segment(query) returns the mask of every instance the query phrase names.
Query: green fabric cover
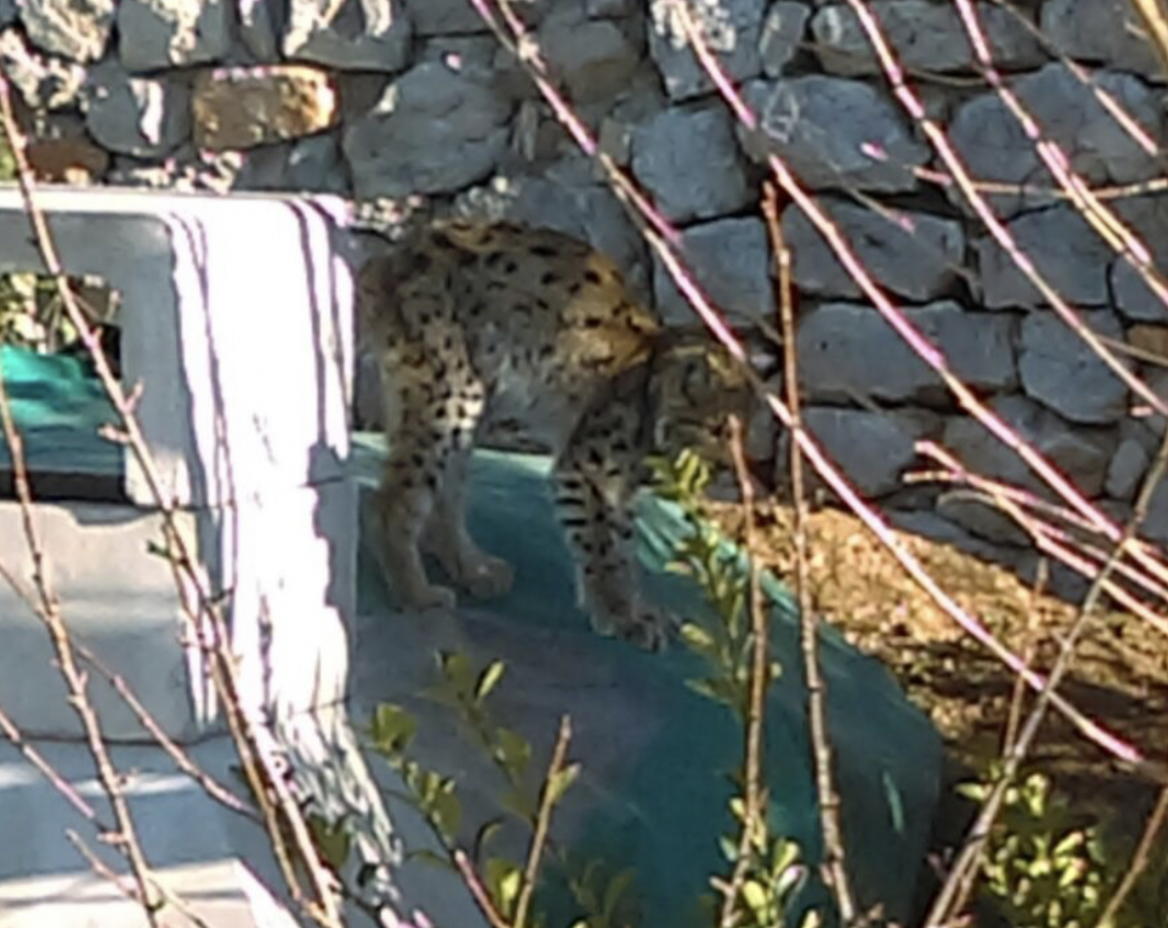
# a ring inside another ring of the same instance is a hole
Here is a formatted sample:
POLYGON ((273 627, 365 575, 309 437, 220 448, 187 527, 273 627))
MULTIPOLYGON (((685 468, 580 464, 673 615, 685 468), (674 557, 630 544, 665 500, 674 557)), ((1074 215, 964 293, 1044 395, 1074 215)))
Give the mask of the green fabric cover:
MULTIPOLYGON (((639 757, 630 758, 621 783, 608 783, 568 849, 577 860, 602 859, 613 872, 633 867, 646 928, 709 925, 696 907, 711 874, 729 872, 716 840, 731 827, 728 804, 732 789, 728 775, 737 770, 742 756, 742 732, 729 710, 695 693, 686 682, 704 673, 704 663, 679 645, 657 656, 593 634, 572 600, 572 564, 556 523, 546 481, 549 462, 542 457, 479 451, 472 468, 470 527, 479 544, 516 565, 518 581, 507 598, 476 607, 512 622, 556 628, 560 648, 568 648, 574 661, 606 664, 613 679, 637 678, 640 697, 650 699, 662 724, 639 757)), ((926 849, 939 790, 942 756, 939 736, 927 719, 908 703, 882 664, 855 651, 830 627, 820 636, 850 869, 861 901, 883 903, 885 913, 904 922, 911 911, 917 877, 926 849)), ((767 709, 766 775, 772 798, 771 823, 775 834, 796 838, 813 864, 821 850, 803 691, 796 607, 788 591, 769 573, 762 580, 772 607, 773 649, 784 671, 772 688, 767 709)), ((675 541, 687 529, 677 507, 647 495, 638 513, 640 552, 654 599, 677 615, 711 617, 692 582, 664 569, 675 541)), ((565 888, 552 874, 543 886, 552 928, 569 925, 576 910, 565 888)), ((358 438, 353 471, 368 486, 376 480, 381 453, 376 439, 358 438)), ((386 593, 368 557, 360 569, 361 611, 384 609, 386 593)), ((813 873, 799 905, 823 902, 824 890, 813 873)))
MULTIPOLYGON (((515 563, 521 580, 509 596, 486 607, 505 621, 563 628, 573 660, 605 662, 615 678, 636 678, 661 721, 641 755, 629 758, 619 782, 598 793, 585 825, 572 837, 571 852, 581 859, 602 858, 611 870, 635 867, 646 927, 678 928, 703 924, 694 901, 708 891, 707 876, 727 872, 716 839, 729 829, 729 774, 741 758, 741 732, 728 711, 694 693, 685 682, 703 671, 700 661, 678 646, 663 655, 650 655, 592 634, 572 601, 572 566, 555 522, 545 484, 548 461, 534 456, 478 453, 472 471, 471 526, 482 545, 515 563)), ((939 790, 942 746, 934 729, 904 698, 882 665, 853 651, 829 628, 821 636, 850 870, 863 902, 883 901, 886 915, 903 921, 909 912, 939 790)), ((78 358, 41 356, 3 346, 0 361, 32 468, 118 474, 122 449, 98 436, 98 426, 114 417, 84 362, 78 358)), ((800 666, 796 611, 788 592, 769 575, 764 585, 772 606, 774 652, 784 671, 769 696, 765 771, 773 800, 771 818, 775 832, 797 839, 813 862, 820 850, 800 666)), ((641 508, 638 527, 652 595, 675 613, 695 616, 705 609, 690 582, 664 571, 664 562, 683 525, 676 508, 650 497, 641 508)), ((548 928, 566 925, 575 908, 552 873, 541 890, 552 916, 548 928)), ((368 486, 376 480, 380 451, 376 440, 358 438, 353 463, 355 477, 368 486)), ((385 609, 384 588, 364 557, 359 582, 363 609, 385 609)), ((813 876, 802 903, 822 900, 822 888, 813 876)))

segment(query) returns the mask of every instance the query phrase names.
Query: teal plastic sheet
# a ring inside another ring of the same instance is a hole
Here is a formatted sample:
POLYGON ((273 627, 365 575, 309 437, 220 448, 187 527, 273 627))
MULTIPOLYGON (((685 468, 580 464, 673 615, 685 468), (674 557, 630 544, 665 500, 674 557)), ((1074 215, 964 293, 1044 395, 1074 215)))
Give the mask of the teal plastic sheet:
MULTIPOLYGON (((115 422, 116 417, 86 358, 69 355, 42 355, 6 345, 0 345, 0 366, 17 427, 21 435, 25 459, 30 470, 41 473, 83 473, 117 477, 122 472, 122 446, 100 437, 99 430, 103 424, 115 422)), ((0 470, 11 466, 10 451, 4 438, 0 434, 0 470)))
MULTIPOLYGON (((573 568, 557 527, 546 488, 547 461, 539 457, 482 452, 472 467, 471 528, 483 547, 507 558, 517 567, 517 585, 506 598, 468 610, 458 621, 491 623, 512 631, 514 638, 551 642, 537 658, 555 679, 561 668, 588 666, 612 684, 600 723, 618 735, 632 709, 650 721, 607 768, 603 782, 572 787, 573 823, 556 838, 575 860, 602 860, 608 872, 635 869, 635 891, 645 928, 683 928, 710 924, 697 902, 710 892, 708 876, 729 872, 717 839, 734 828, 727 808, 732 789, 729 776, 741 763, 743 734, 728 710, 696 694, 686 683, 703 672, 702 662, 679 646, 657 656, 593 634, 573 601, 573 568)), ((941 743, 933 727, 905 699, 882 665, 851 650, 831 629, 824 630, 822 652, 850 872, 862 904, 882 903, 886 917, 903 921, 909 916, 929 835, 941 777, 941 743)), ((99 426, 114 417, 82 360, 0 348, 0 363, 33 468, 68 470, 79 460, 87 473, 120 474, 121 448, 98 437, 99 426)), ((774 655, 784 670, 770 692, 767 708, 765 772, 771 799, 772 832, 795 839, 812 865, 821 853, 795 609, 787 590, 767 575, 763 584, 771 606, 774 655)), ((684 524, 673 507, 649 497, 639 512, 638 528, 650 593, 661 605, 683 616, 700 617, 705 610, 696 588, 663 568, 684 524)), ((416 617, 393 615, 384 587, 365 552, 358 571, 361 618, 388 642, 381 665, 369 670, 373 649, 358 641, 353 658, 355 691, 394 667, 392 647, 405 648, 416 617)), ((540 892, 550 928, 567 925, 578 910, 559 875, 550 870, 540 892)), ((354 477, 368 489, 377 479, 382 452, 378 440, 358 436, 352 464, 354 477)), ((812 867, 800 905, 822 904, 826 897, 812 867)), ((585 688, 570 697, 583 718, 599 702, 599 692, 585 688)), ((523 688, 522 674, 506 685, 523 688)))
MULTIPOLYGON (((573 567, 555 520, 545 481, 550 462, 534 456, 479 451, 472 466, 470 528, 481 546, 516 565, 516 586, 506 598, 473 608, 497 622, 526 626, 548 640, 546 662, 603 667, 606 681, 631 681, 628 703, 653 719, 648 734, 598 789, 584 790, 587 809, 576 809, 577 826, 561 843, 576 861, 602 860, 611 873, 632 867, 644 926, 709 926, 697 900, 710 893, 709 875, 730 873, 718 845, 719 836, 734 830, 727 805, 733 793, 730 775, 740 768, 743 749, 742 729, 728 709, 697 694, 686 682, 705 673, 705 663, 678 644, 663 654, 650 654, 592 633, 573 601, 573 567)), ((826 627, 821 639, 849 869, 862 903, 881 904, 886 915, 905 922, 912 910, 917 878, 926 850, 941 777, 941 743, 935 729, 904 697, 884 666, 849 647, 835 631, 826 627)), ((813 866, 822 852, 808 732, 796 608, 787 590, 771 575, 763 575, 763 587, 771 606, 774 652, 783 672, 772 688, 766 711, 766 778, 772 799, 770 818, 773 833, 795 839, 813 866)), ((695 585, 664 567, 686 526, 677 507, 649 496, 639 510, 640 553, 653 599, 677 615, 712 620, 695 585)), ((544 882, 542 898, 553 926, 569 925, 579 913, 564 882, 553 873, 544 882)), ((360 574, 361 613, 385 611, 385 590, 369 556, 364 557, 360 574)), ((374 439, 359 439, 354 471, 371 488, 382 456, 374 439)), ((813 867, 797 907, 825 904, 825 892, 813 867)), ((574 697, 579 713, 589 712, 587 691, 574 697)), ((609 708, 612 725, 618 730, 624 721, 609 708)))

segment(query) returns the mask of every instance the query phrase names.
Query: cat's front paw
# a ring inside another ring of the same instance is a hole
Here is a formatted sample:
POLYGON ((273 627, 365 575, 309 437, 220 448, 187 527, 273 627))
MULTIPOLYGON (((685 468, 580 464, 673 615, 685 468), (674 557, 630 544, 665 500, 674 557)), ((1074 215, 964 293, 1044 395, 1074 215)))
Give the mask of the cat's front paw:
POLYGON ((464 564, 460 573, 459 581, 469 594, 476 599, 487 600, 504 596, 511 590, 514 579, 514 570, 508 562, 500 558, 480 553, 470 564, 464 564))
POLYGON ((666 649, 670 639, 677 631, 677 623, 667 614, 651 607, 639 606, 616 613, 606 610, 590 612, 592 628, 599 634, 609 637, 616 637, 646 651, 659 652, 666 649))

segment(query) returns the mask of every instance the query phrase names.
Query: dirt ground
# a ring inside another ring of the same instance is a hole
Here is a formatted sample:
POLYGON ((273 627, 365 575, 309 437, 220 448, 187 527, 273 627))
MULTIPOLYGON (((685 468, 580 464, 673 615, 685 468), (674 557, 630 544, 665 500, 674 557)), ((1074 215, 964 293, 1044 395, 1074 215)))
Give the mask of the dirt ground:
MULTIPOLYGON (((892 556, 851 514, 827 508, 812 512, 809 527, 811 599, 822 618, 840 629, 855 646, 878 657, 897 677, 911 699, 929 714, 947 741, 955 778, 986 769, 987 763, 999 754, 1017 692, 1012 674, 983 647, 963 632, 902 570, 892 556)), ((1108 610, 1089 628, 1070 678, 1061 690, 1079 709, 1158 761, 1168 760, 1168 639, 1131 616, 1108 610)), ((1057 644, 1074 619, 1076 607, 1049 596, 1038 595, 1013 573, 943 544, 900 532, 901 538, 945 589, 1017 653, 1029 654, 1040 671, 1050 667, 1057 644)), ((1158 787, 1118 766, 1060 717, 1052 714, 1044 727, 1032 759, 1079 808, 1098 816, 1105 828, 1136 836, 1155 799, 1158 787)), ((770 500, 757 508, 756 538, 766 564, 793 588, 793 510, 770 500)), ((730 536, 741 539, 743 509, 735 504, 711 504, 713 517, 730 536)))

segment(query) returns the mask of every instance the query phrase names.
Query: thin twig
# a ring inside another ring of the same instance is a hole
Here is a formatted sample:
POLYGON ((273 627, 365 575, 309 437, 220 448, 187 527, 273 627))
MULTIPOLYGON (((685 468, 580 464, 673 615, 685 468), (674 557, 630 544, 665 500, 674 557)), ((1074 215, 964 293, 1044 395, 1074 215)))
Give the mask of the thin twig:
MULTIPOLYGON (((1044 595, 1049 573, 1048 559, 1040 557, 1037 564, 1035 580, 1027 591, 1027 599, 1025 637, 1021 657, 1028 664, 1032 663, 1035 654, 1038 622, 1037 616, 1043 610, 1042 599, 1044 595)), ((1014 676, 1011 699, 1002 741, 1002 751, 1003 757, 1007 756, 1015 744, 1022 721, 1022 716, 1026 694, 1026 685, 1020 677, 1014 676)))
MULTIPOLYGON (((1123 539, 1123 529, 1084 497, 1076 487, 1034 447, 975 394, 953 371, 947 359, 893 303, 869 273, 839 229, 797 181, 786 163, 772 153, 765 159, 781 188, 797 203, 881 315, 940 378, 962 406, 1007 447, 1014 451, 1055 491, 1114 542, 1123 539)), ((949 615, 1038 691, 1046 683, 994 637, 983 624, 963 610, 891 533, 880 517, 865 503, 805 432, 792 434, 825 481, 879 539, 923 589, 949 615)), ((759 132, 759 122, 709 48, 681 0, 672 0, 670 8, 676 11, 699 62, 737 118, 749 131, 759 132)), ((1159 766, 1149 763, 1142 753, 1082 714, 1058 694, 1051 694, 1050 700, 1086 736, 1125 761, 1160 779, 1165 774, 1159 766)), ((915 119, 944 158, 973 205, 988 215, 987 223, 997 221, 975 191, 965 191, 964 183, 969 177, 939 128, 926 117, 922 104, 901 82, 893 84, 915 119)), ((669 253, 661 257, 682 292, 723 343, 739 345, 732 334, 714 325, 720 318, 669 253)), ((1028 276, 1055 308, 1063 307, 1067 324, 1076 325, 1074 315, 1037 271, 1028 276)), ((869 36, 891 76, 900 77, 898 67, 877 27, 869 36)), ((759 392, 784 426, 791 427, 790 410, 770 391, 759 392)), ((1125 543, 1129 554, 1143 562, 1145 548, 1125 543)), ((1130 386, 1143 397, 1150 393, 1147 386, 1137 380, 1130 386)), ((1158 410, 1168 409, 1158 397, 1152 404, 1158 410)), ((1077 332, 1091 344, 1092 333, 1077 332)), ((868 26, 866 10, 857 13, 868 26)))
MULTIPOLYGON (((1097 557, 1097 549, 1080 541, 1042 520, 1029 514, 1018 502, 1010 487, 970 472, 949 452, 930 441, 918 442, 918 451, 923 455, 934 458, 951 469, 953 477, 978 488, 981 493, 976 499, 997 507, 1028 533, 1039 551, 1056 559, 1085 577, 1094 580, 1104 564, 1112 560, 1112 551, 1097 557), (1081 556, 1076 550, 1084 550, 1088 556, 1081 556)), ((1121 606, 1159 631, 1168 633, 1168 621, 1109 576, 1103 580, 1104 590, 1121 606)), ((1160 595, 1159 589, 1121 560, 1112 564, 1111 574, 1123 576, 1160 595)), ((1125 551, 1140 543, 1133 539, 1125 547, 1125 551)))
MULTIPOLYGON (((21 515, 22 529, 32 566, 32 580, 36 597, 36 613, 47 631, 55 656, 58 669, 69 694, 68 703, 78 717, 86 743, 116 823, 116 830, 108 833, 107 838, 125 857, 137 884, 145 916, 152 928, 159 928, 156 896, 152 893, 150 872, 122 786, 122 779, 111 759, 105 744, 100 718, 88 696, 86 677, 77 664, 71 638, 57 599, 50 586, 46 568, 46 560, 35 518, 22 441, 14 420, 2 368, 0 364, 0 424, 12 458, 14 487, 21 515)), ((10 118, 6 84, 0 76, 0 103, 6 119, 10 118)))
MULTIPOLYGON (((1008 84, 996 66, 988 37, 981 22, 981 16, 976 5, 969 0, 953 0, 971 46, 985 76, 1005 108, 1012 113, 1026 136, 1032 143, 1038 157, 1070 197, 1077 211, 1106 243, 1136 272, 1163 304, 1168 305, 1168 285, 1154 265, 1151 251, 1122 220, 1118 215, 1095 196, 1084 178, 1074 170, 1070 160, 1057 142, 1047 136, 1020 96, 1008 84)), ((1110 110, 1112 117, 1128 124, 1129 130, 1139 128, 1122 109, 1117 107, 1110 110)), ((1153 153, 1156 146, 1147 140, 1153 153)), ((1101 354, 1102 358, 1110 364, 1108 357, 1101 354)))
POLYGON ((9 715, 0 708, 0 731, 25 758, 80 814, 91 822, 102 833, 111 833, 113 829, 103 822, 94 808, 77 790, 71 783, 55 769, 33 745, 28 742, 9 715))
POLYGON ((729 884, 722 887, 723 899, 719 924, 721 928, 733 928, 736 920, 735 908, 752 859, 756 853, 757 838, 763 834, 768 796, 763 781, 763 760, 765 729, 766 695, 770 678, 770 651, 769 612, 762 593, 754 511, 754 486, 746 461, 743 443, 743 425, 733 415, 730 419, 731 453, 737 481, 739 485, 744 519, 744 543, 748 560, 748 609, 751 626, 750 672, 748 698, 745 708, 745 743, 743 765, 743 790, 744 810, 735 863, 729 884))
MULTIPOLYGON (((811 600, 808 559, 808 513, 803 467, 803 457, 798 441, 791 441, 789 462, 795 521, 793 539, 795 559, 795 585, 800 614, 801 644, 806 682, 808 718, 819 807, 820 822, 825 848, 823 867, 826 883, 831 888, 839 906, 842 925, 850 925, 856 917, 856 907, 847 876, 845 849, 840 818, 840 800, 833 773, 833 748, 828 730, 825 682, 819 666, 818 641, 818 615, 811 600)), ((773 183, 766 183, 763 201, 763 210, 778 271, 778 290, 783 347, 785 391, 793 432, 803 432, 798 369, 790 250, 786 242, 779 216, 778 191, 773 183)))
POLYGON ((526 928, 530 906, 537 880, 543 852, 547 842, 552 814, 556 800, 556 782, 565 768, 567 751, 572 733, 569 716, 562 716, 557 737, 541 791, 539 806, 516 905, 513 928, 526 928))
POLYGON ((1168 74, 1168 20, 1160 0, 1129 0, 1130 5, 1136 10, 1148 32, 1149 42, 1156 51, 1160 59, 1161 65, 1168 74))
MULTIPOLYGON (((113 672, 89 647, 74 641, 75 650, 85 662, 102 674, 136 716, 143 727, 155 741, 172 759, 179 769, 201 785, 208 795, 228 808, 257 822, 261 821, 258 812, 199 766, 183 748, 170 738, 142 703, 122 675, 113 672)), ((36 611, 37 605, 32 594, 21 585, 4 564, 0 563, 0 575, 16 595, 32 610, 36 611)), ((16 743, 20 733, 0 709, 0 727, 16 743)))
MULTIPOLYGON (((77 832, 67 828, 65 833, 67 839, 87 862, 97 875, 111 883, 131 901, 140 902, 136 888, 113 870, 87 845, 77 832)), ((152 884, 167 904, 171 905, 197 928, 212 928, 209 924, 200 916, 183 899, 167 889, 165 885, 157 880, 152 884)))
POLYGON ((142 703, 122 675, 114 672, 86 646, 77 644, 77 650, 83 660, 99 672, 133 712, 142 726, 182 772, 199 784, 207 795, 227 808, 260 823, 262 819, 255 807, 247 803, 198 765, 189 754, 168 735, 142 703))

